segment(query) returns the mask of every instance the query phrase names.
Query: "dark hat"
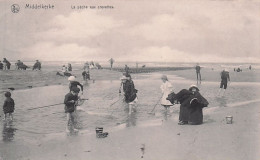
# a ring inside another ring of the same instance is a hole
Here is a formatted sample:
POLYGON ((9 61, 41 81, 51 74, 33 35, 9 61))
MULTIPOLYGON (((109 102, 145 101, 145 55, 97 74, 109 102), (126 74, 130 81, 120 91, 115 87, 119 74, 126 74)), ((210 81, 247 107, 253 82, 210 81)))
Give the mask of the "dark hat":
POLYGON ((11 93, 7 91, 5 94, 5 97, 11 97, 11 93))
POLYGON ((76 93, 79 93, 80 89, 76 87, 74 87, 70 90, 76 93))

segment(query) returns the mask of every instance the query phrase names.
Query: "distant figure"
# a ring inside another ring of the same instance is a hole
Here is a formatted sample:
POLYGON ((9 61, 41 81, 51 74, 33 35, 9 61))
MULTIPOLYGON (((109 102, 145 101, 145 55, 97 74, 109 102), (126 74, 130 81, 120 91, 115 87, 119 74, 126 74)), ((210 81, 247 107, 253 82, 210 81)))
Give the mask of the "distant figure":
POLYGON ((221 72, 220 76, 221 74, 221 79, 220 88, 218 94, 219 96, 221 93, 222 89, 224 89, 223 93, 222 94, 223 97, 227 88, 228 81, 230 81, 230 78, 229 73, 227 69, 225 69, 221 72))
POLYGON ((124 78, 125 83, 124 81, 125 84, 123 89, 124 89, 125 102, 128 103, 129 107, 129 114, 130 114, 135 111, 136 111, 137 103, 138 99, 137 98, 137 90, 135 89, 134 82, 132 80, 130 75, 128 75, 127 75, 125 80, 124 78))
POLYGON ((14 112, 14 108, 15 104, 13 99, 11 98, 11 94, 10 92, 6 92, 5 95, 6 98, 4 102, 3 109, 4 113, 4 117, 3 120, 6 120, 7 116, 8 113, 10 118, 12 120, 13 120, 13 116, 12 113, 14 112))
POLYGON ((3 58, 4 71, 5 70, 10 70, 11 63, 5 58, 3 58))
POLYGON ((191 124, 192 125, 198 125, 203 123, 203 114, 202 110, 203 108, 208 106, 209 103, 208 102, 199 92, 199 90, 197 86, 195 85, 191 85, 189 89, 190 90, 184 89, 183 89, 179 92, 171 97, 169 96, 167 99, 171 101, 173 104, 176 103, 176 102, 182 104, 180 105, 179 120, 179 125, 191 124))
POLYGON ((15 63, 15 69, 18 70, 20 68, 17 66, 20 66, 22 62, 20 60, 16 60, 18 61, 15 63))
POLYGON ((93 61, 91 61, 89 66, 91 70, 92 69, 95 68, 95 65, 93 61))
POLYGON ((88 69, 86 70, 85 68, 84 71, 82 73, 83 79, 84 81, 89 80, 90 80, 90 74, 88 69))
POLYGON ((87 61, 84 65, 83 70, 84 70, 88 69, 89 71, 89 63, 87 61))
POLYGON ((64 65, 63 65, 61 70, 63 71, 61 72, 66 72, 67 71, 67 67, 64 65))
POLYGON ((168 96, 173 90, 172 84, 168 81, 168 79, 166 75, 162 75, 161 79, 163 82, 161 86, 160 87, 161 90, 163 95, 162 96, 161 101, 161 105, 167 110, 171 105, 172 107, 172 103, 168 100, 166 99, 168 96))
POLYGON ((69 84, 69 88, 71 92, 72 88, 74 88, 78 86, 82 87, 81 88, 82 95, 83 93, 83 85, 81 84, 77 81, 76 82, 76 78, 74 76, 70 76, 68 79, 68 80, 70 83, 69 84))
POLYGON ((16 63, 16 66, 18 70, 27 70, 25 69, 30 68, 21 61, 19 59, 16 63))
POLYGON ((3 70, 4 66, 2 62, 0 60, 0 70, 3 70))
POLYGON ((68 77, 72 76, 72 74, 68 72, 67 67, 64 65, 63 65, 61 70, 59 73, 59 70, 56 74, 56 75, 63 76, 64 78, 64 76, 68 77))
POLYGON ((72 66, 69 62, 68 65, 67 71, 68 69, 68 71, 72 71, 72 66))
POLYGON ((73 74, 69 73, 68 68, 64 65, 63 64, 62 70, 63 76, 67 76, 68 77, 73 76, 71 75, 73 74))
POLYGON ((126 64, 125 66, 125 70, 126 76, 130 75, 129 72, 129 68, 126 64))
POLYGON ((79 98, 78 94, 80 90, 79 88, 75 87, 73 87, 68 94, 65 95, 64 103, 65 105, 65 112, 67 115, 67 120, 66 131, 67 133, 70 132, 69 127, 71 127, 75 133, 76 132, 79 130, 75 128, 75 124, 77 123, 76 120, 77 117, 76 112, 76 104, 79 98))
POLYGON ((242 72, 242 69, 238 68, 237 69, 236 71, 238 72, 242 72))
POLYGON ((35 64, 33 66, 33 70, 41 70, 41 63, 38 61, 40 60, 36 60, 35 64))
POLYGON ((114 61, 115 62, 113 58, 111 58, 110 60, 109 58, 110 66, 111 71, 112 69, 114 61))
POLYGON ((95 65, 97 68, 98 69, 102 69, 102 66, 97 62, 96 61, 95 65))
POLYGON ((197 62, 196 68, 195 66, 197 78, 197 84, 199 79, 200 83, 201 83, 201 73, 200 72, 201 68, 197 62))
POLYGON ((253 69, 252 68, 251 64, 249 67, 249 70, 253 69))

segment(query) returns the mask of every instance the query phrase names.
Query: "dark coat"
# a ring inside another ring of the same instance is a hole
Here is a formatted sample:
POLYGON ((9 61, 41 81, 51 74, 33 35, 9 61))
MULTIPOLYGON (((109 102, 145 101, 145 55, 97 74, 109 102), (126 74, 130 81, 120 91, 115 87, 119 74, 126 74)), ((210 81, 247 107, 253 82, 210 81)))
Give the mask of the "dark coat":
POLYGON ((33 67, 33 71, 34 70, 36 69, 41 70, 41 63, 40 62, 36 62, 33 67))
POLYGON ((182 90, 176 94, 170 94, 167 99, 172 103, 175 101, 177 101, 181 104, 180 106, 179 121, 187 122, 191 124, 199 124, 203 123, 203 114, 202 109, 203 107, 207 107, 209 103, 208 102, 198 91, 193 94, 191 91, 184 89, 182 90))
POLYGON ((82 72, 83 80, 88 80, 86 79, 90 80, 90 76, 89 71, 84 71, 82 72))
POLYGON ((81 84, 77 81, 71 81, 69 86, 70 92, 71 90, 71 89, 78 86, 78 84, 81 88, 82 93, 83 91, 83 85, 81 84))
POLYGON ((14 112, 14 108, 15 104, 13 99, 9 97, 8 96, 4 102, 3 108, 4 114, 9 113, 13 113, 14 112))
POLYGON ((137 90, 135 88, 134 84, 132 80, 127 80, 123 86, 123 88, 125 95, 125 101, 126 103, 130 103, 130 102, 134 101, 137 96, 137 94, 136 96, 137 90))
POLYGON ((65 106, 64 110, 65 108, 65 113, 71 113, 75 111, 75 104, 78 99, 78 96, 76 95, 71 94, 73 93, 68 93, 65 97, 64 102, 65 106), (72 100, 74 100, 74 102, 69 102, 72 100))
POLYGON ((3 70, 3 63, 0 62, 0 70, 3 70))

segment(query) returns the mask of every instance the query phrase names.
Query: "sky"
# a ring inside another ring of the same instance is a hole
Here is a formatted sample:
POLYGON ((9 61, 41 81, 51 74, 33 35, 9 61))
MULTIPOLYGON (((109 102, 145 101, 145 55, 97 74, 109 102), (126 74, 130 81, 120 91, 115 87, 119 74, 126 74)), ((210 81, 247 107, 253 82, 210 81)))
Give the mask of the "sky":
POLYGON ((158 1, 156 0, 67 0, 63 1, 53 0, 48 1, 38 0, 20 0, 18 1, 0 1, 0 59, 5 58, 15 61, 19 59, 23 61, 34 60, 38 59, 42 61, 106 61, 112 58, 116 61, 147 62, 190 62, 194 63, 211 62, 229 62, 260 63, 260 1, 248 0, 165 0, 158 1), (54 9, 26 9, 25 4, 51 4, 55 6, 54 9), (113 8, 101 9, 72 9, 73 6, 113 6, 113 8), (18 4, 21 10, 17 13, 11 13, 11 4, 18 4))

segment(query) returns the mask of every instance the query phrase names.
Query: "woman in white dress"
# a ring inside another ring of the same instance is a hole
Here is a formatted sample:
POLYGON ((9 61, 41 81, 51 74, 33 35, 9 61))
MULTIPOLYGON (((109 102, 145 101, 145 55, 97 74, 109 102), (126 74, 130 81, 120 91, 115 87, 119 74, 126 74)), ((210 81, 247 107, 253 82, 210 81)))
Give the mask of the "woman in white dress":
POLYGON ((168 100, 166 99, 171 92, 172 94, 173 89, 172 85, 168 80, 167 76, 166 75, 162 75, 161 80, 162 78, 163 83, 160 88, 161 88, 162 94, 163 94, 161 100, 161 105, 165 107, 165 109, 168 109, 171 105, 172 107, 172 103, 168 100))

